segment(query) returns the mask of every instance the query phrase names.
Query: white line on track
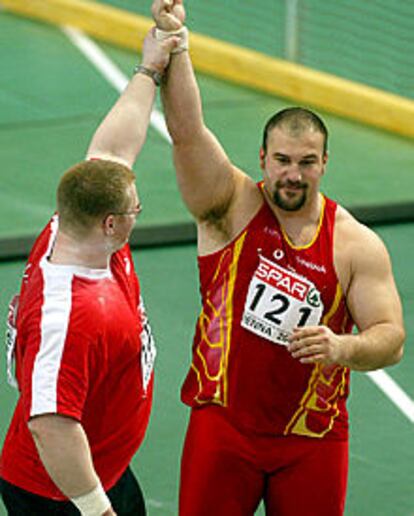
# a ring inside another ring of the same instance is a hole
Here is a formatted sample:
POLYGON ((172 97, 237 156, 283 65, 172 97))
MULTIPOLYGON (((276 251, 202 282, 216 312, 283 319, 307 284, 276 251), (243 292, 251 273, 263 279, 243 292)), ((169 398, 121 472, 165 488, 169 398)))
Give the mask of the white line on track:
POLYGON ((367 374, 374 383, 398 408, 408 419, 412 423, 414 423, 414 402, 398 384, 383 370, 378 370, 376 371, 368 372, 367 374))
MULTIPOLYGON (((62 27, 62 30, 73 43, 85 56, 114 88, 120 93, 124 90, 127 85, 129 80, 119 69, 94 42, 80 31, 70 27, 62 27)), ((412 423, 414 423, 414 402, 388 374, 382 370, 367 373, 368 376, 374 383, 396 406, 409 420, 412 423)), ((160 111, 153 109, 151 117, 151 124, 165 140, 171 143, 171 139, 167 130, 164 118, 160 111)))
MULTIPOLYGON (((72 42, 95 67, 112 86, 120 93, 126 88, 129 80, 96 44, 88 37, 80 31, 71 27, 62 27, 62 30, 72 42)), ((153 109, 151 116, 151 124, 158 133, 167 141, 171 144, 171 139, 166 126, 164 118, 161 112, 153 109)))

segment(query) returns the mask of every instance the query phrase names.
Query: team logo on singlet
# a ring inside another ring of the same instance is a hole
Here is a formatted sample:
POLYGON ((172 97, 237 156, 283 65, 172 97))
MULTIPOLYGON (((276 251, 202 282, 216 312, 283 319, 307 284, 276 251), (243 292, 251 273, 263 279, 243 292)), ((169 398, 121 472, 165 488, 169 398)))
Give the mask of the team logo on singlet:
POLYGON ((156 356, 156 349, 151 327, 148 320, 142 297, 140 297, 140 302, 139 306, 141 317, 142 330, 140 335, 141 339, 141 359, 142 379, 144 391, 146 391, 153 372, 154 364, 156 356))
POLYGON ((124 257, 124 261, 125 269, 127 275, 130 275, 131 271, 131 263, 129 258, 128 257, 124 257))
POLYGON ((322 265, 307 261, 299 256, 295 256, 298 263, 307 268, 313 271, 319 272, 320 273, 325 274, 327 273, 326 268, 324 265, 322 265))
POLYGON ((27 282, 29 278, 30 272, 30 268, 31 270, 32 264, 30 263, 28 263, 25 268, 23 274, 22 278, 23 282, 27 282))
POLYGON ((273 253, 273 258, 277 260, 281 260, 283 259, 285 254, 283 250, 281 249, 276 249, 273 253))
POLYGON ((314 288, 311 288, 307 296, 306 300, 309 305, 316 308, 320 306, 321 304, 321 300, 319 292, 314 288))
POLYGON ((17 318, 17 314, 19 302, 19 295, 15 294, 9 304, 8 311, 8 315, 6 323, 6 351, 7 373, 7 380, 9 384, 13 387, 17 387, 17 383, 14 372, 15 358, 15 350, 17 334, 16 322, 17 318))
POLYGON ((319 291, 313 283, 306 278, 286 269, 264 257, 260 256, 260 261, 251 279, 245 303, 241 324, 246 329, 277 344, 286 345, 294 327, 319 324, 323 311, 323 305, 319 291))

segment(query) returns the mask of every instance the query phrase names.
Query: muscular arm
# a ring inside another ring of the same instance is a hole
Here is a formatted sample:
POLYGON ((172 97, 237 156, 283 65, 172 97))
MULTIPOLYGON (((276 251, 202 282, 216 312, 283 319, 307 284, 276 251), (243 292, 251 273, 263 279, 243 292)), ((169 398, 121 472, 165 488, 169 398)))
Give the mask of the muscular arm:
POLYGON ((354 253, 351 281, 347 297, 347 304, 359 331, 357 335, 349 337, 344 343, 343 363, 353 369, 362 370, 371 370, 394 364, 401 359, 405 336, 401 304, 393 276, 391 262, 385 246, 373 232, 365 228, 359 251, 354 253))
POLYGON ((326 325, 295 329, 288 348, 292 355, 303 363, 336 363, 355 370, 366 371, 373 370, 397 363, 402 357, 405 334, 403 322, 401 302, 395 284, 389 255, 382 241, 370 230, 354 221, 345 223, 345 230, 338 233, 336 247, 345 249, 336 253, 341 255, 338 260, 340 272, 347 266, 350 270, 346 295, 347 305, 358 329, 358 335, 335 335, 326 325))
POLYGON ((141 74, 135 74, 126 89, 101 123, 93 137, 87 153, 87 158, 100 158, 119 162, 131 168, 144 143, 153 103, 155 96, 155 86, 151 78, 141 74))
MULTIPOLYGON (((174 161, 177 173, 178 184, 184 201, 195 218, 201 220, 207 218, 209 213, 215 212, 221 216, 225 214, 229 208, 235 193, 237 182, 245 175, 232 165, 220 144, 204 123, 200 93, 194 74, 188 51, 180 53, 172 55, 165 82, 162 87, 162 100, 168 128, 173 141, 174 161)), ((163 28, 161 17, 157 17, 157 9, 162 10, 163 0, 156 0, 153 5, 153 12, 157 22, 163 28)))
MULTIPOLYGON (((125 90, 99 126, 93 137, 87 153, 87 158, 98 158, 116 161, 131 167, 135 161, 144 143, 148 127, 156 89, 154 82, 150 77, 142 74, 135 74, 125 90)), ((169 61, 169 52, 176 43, 176 38, 162 43, 156 41, 152 33, 148 33, 144 43, 142 64, 146 67, 156 71, 162 72, 169 61)))

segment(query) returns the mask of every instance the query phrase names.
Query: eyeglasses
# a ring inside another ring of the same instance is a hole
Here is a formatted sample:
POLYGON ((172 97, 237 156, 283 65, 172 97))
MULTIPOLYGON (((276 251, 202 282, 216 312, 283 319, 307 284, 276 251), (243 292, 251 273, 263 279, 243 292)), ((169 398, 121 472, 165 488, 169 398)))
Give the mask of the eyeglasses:
POLYGON ((138 216, 142 211, 142 206, 140 203, 139 205, 132 209, 127 211, 117 212, 111 212, 111 214, 116 215, 133 215, 138 216))

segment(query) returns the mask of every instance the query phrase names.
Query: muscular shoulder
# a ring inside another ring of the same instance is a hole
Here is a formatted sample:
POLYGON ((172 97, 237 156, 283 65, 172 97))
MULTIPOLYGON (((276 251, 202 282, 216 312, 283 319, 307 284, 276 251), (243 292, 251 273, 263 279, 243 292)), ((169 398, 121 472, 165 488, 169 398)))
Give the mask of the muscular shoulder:
POLYGON ((375 251, 379 248, 384 248, 382 241, 376 233, 368 227, 357 220, 347 210, 340 206, 338 206, 335 223, 335 238, 341 242, 341 247, 353 249, 356 246, 365 245, 367 250, 375 251))
POLYGON ((357 271, 367 269, 374 267, 380 271, 389 266, 389 260, 388 253, 384 244, 378 235, 372 230, 365 225, 356 220, 349 212, 342 207, 338 206, 335 223, 334 246, 334 257, 335 267, 344 291, 346 291, 353 274, 357 271))

